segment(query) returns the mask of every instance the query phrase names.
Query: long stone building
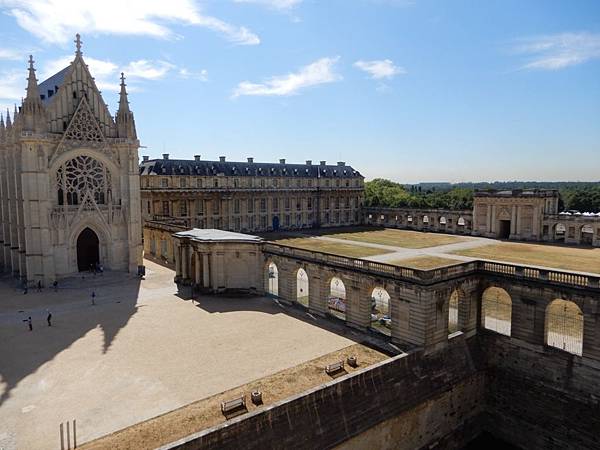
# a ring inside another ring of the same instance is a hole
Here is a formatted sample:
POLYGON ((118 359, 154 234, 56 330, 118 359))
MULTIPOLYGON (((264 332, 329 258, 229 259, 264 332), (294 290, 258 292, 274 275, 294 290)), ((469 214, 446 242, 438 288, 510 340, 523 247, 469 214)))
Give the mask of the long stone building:
POLYGON ((559 194, 557 190, 546 189, 524 190, 516 189, 500 191, 496 190, 475 191, 472 210, 421 209, 409 208, 386 208, 372 207, 363 209, 364 223, 389 227, 460 234, 515 240, 552 242, 600 247, 600 214, 559 212, 559 194))
POLYGON ((342 162, 332 166, 321 160, 318 165, 308 161, 303 164, 291 164, 282 159, 277 163, 259 163, 250 158, 243 162, 231 162, 222 157, 217 161, 202 160, 198 154, 193 160, 175 160, 164 154, 162 159, 150 159, 144 156, 140 167, 142 214, 145 223, 144 232, 145 249, 147 253, 174 263, 174 257, 171 233, 186 228, 211 228, 239 232, 258 232, 320 228, 357 225, 362 223, 362 207, 364 196, 364 177, 358 171, 342 162))
POLYGON ((30 56, 26 97, 11 117, 7 111, 6 122, 0 118, 0 267, 32 285, 38 282, 48 285, 57 279, 100 264, 109 269, 135 271, 142 262, 142 236, 139 189, 138 151, 139 145, 133 115, 129 108, 125 82, 122 74, 118 111, 113 119, 82 56, 80 38, 77 34, 75 58, 67 67, 38 85, 33 60, 30 56))

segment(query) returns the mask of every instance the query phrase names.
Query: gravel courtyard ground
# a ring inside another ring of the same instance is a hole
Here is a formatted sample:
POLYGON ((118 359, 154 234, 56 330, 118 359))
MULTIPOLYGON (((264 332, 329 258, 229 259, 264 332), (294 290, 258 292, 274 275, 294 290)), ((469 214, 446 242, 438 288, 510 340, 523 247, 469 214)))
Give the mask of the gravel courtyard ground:
POLYGON ((176 294, 172 271, 147 261, 148 275, 144 281, 122 274, 108 273, 103 277, 70 280, 62 284, 59 292, 29 292, 26 296, 6 278, 0 281, 0 447, 4 450, 60 448, 59 423, 76 418, 78 443, 82 443, 202 399, 356 344, 351 331, 345 336, 329 331, 326 324, 288 314, 270 300, 262 298, 205 298, 199 303, 181 299, 176 294), (34 329, 31 333, 22 319, 32 316, 34 329), (53 313, 52 328, 46 325, 47 308, 53 313), (96 291, 95 307, 91 305, 91 291, 96 291))

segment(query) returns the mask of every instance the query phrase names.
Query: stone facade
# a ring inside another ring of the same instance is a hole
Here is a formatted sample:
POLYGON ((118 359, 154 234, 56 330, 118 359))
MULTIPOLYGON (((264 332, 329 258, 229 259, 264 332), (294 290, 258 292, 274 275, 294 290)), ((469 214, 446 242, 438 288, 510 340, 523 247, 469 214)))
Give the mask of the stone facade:
POLYGON ((475 191, 474 196, 474 205, 472 210, 459 210, 369 207, 363 209, 362 214, 365 224, 396 228, 470 235, 515 240, 555 242, 568 244, 600 247, 600 215, 558 212, 559 193, 555 190, 514 190, 510 191, 475 191))
POLYGON ((219 161, 204 161, 197 155, 194 160, 171 160, 166 153, 162 159, 150 160, 146 156, 140 166, 141 182, 142 216, 145 221, 157 220, 171 222, 174 218, 183 223, 189 228, 212 228, 240 232, 252 232, 351 225, 360 224, 362 220, 360 212, 364 194, 364 178, 358 171, 340 161, 335 165, 328 165, 322 160, 318 166, 307 160, 305 164, 290 164, 282 159, 278 164, 258 163, 249 158, 247 162, 227 162, 223 156, 219 161))
POLYGON ((489 237, 497 237, 506 239, 529 240, 541 240, 543 219, 546 214, 558 214, 558 207, 559 195, 557 190, 513 190, 511 191, 476 191, 474 195, 473 214, 474 219, 473 234, 489 237))
POLYGON ((7 113, 6 123, 0 122, 0 267, 31 284, 50 284, 55 280, 99 264, 108 269, 135 271, 142 262, 140 198, 139 193, 138 153, 139 145, 133 115, 129 109, 124 79, 122 75, 119 107, 115 119, 111 116, 82 56, 80 39, 77 35, 77 51, 71 64, 38 86, 33 61, 30 56, 27 95, 18 111, 12 117, 7 113))

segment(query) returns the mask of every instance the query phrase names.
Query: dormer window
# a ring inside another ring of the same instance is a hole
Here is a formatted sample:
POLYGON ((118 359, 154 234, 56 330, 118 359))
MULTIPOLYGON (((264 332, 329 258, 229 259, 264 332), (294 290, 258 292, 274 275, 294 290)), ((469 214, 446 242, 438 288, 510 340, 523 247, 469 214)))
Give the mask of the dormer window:
POLYGON ((77 99, 77 92, 75 91, 72 92, 73 99, 77 99))
POLYGON ((53 90, 47 90, 47 97, 49 98, 53 96, 54 92, 53 90))

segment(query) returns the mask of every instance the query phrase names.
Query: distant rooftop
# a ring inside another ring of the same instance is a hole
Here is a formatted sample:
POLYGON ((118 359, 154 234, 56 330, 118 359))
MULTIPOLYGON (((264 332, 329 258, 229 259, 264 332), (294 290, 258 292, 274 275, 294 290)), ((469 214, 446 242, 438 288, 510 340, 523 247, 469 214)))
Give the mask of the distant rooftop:
POLYGON ((363 177, 360 173, 343 162, 338 162, 334 165, 328 165, 325 160, 313 165, 312 160, 302 164, 289 164, 282 158, 279 163, 259 163, 250 158, 245 162, 236 162, 226 161, 225 157, 221 157, 219 161, 211 161, 201 160, 199 156, 192 160, 169 159, 166 153, 162 159, 148 159, 144 156, 144 160, 140 165, 140 175, 187 175, 210 176, 222 175, 229 176, 258 176, 281 177, 285 176, 315 178, 319 177, 328 178, 358 178, 363 177))
POLYGON ((555 189, 520 189, 504 190, 489 189, 485 190, 475 190, 474 195, 476 197, 559 197, 559 191, 555 189))
POLYGON ((194 241, 209 242, 261 242, 264 240, 257 236, 246 234, 227 231, 216 229, 201 229, 195 228, 190 230, 174 233, 175 237, 189 238, 194 241))

